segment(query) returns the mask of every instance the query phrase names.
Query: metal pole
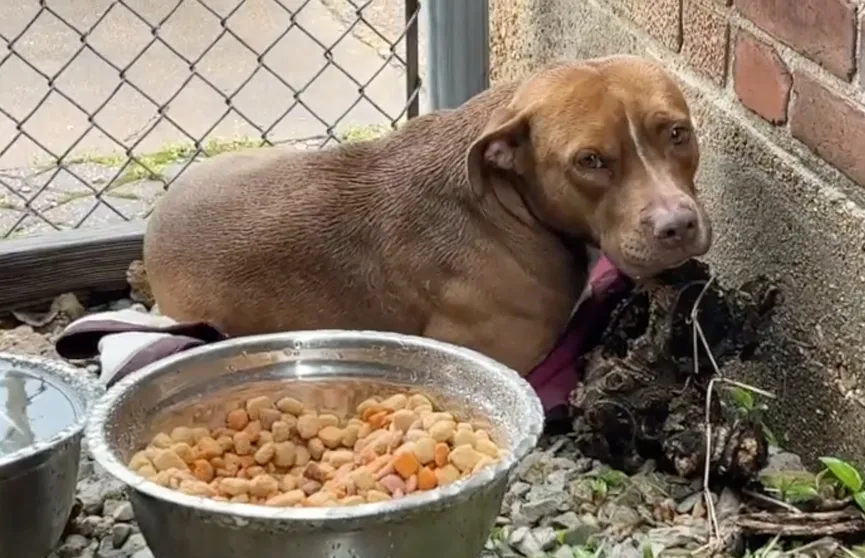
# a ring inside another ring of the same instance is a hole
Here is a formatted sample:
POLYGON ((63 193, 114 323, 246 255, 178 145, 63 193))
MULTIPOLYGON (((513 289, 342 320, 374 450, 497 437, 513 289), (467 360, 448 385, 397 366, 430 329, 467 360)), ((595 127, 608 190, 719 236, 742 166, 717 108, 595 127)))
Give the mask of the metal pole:
POLYGON ((406 31, 406 98, 407 102, 406 113, 406 119, 417 117, 419 113, 420 90, 421 86, 419 72, 419 56, 418 47, 420 6, 418 0, 405 0, 404 4, 406 31))
POLYGON ((428 87, 431 110, 455 108, 489 87, 489 27, 488 0, 426 0, 428 23, 428 87))

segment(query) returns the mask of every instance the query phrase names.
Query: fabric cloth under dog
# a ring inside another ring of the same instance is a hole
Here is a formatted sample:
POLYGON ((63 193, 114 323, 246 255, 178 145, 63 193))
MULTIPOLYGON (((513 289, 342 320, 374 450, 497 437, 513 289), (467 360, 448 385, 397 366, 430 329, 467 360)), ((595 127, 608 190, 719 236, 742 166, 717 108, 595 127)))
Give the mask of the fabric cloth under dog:
MULTIPOLYGON (((68 325, 55 342, 56 352, 64 358, 72 360, 98 358, 101 366, 100 380, 109 387, 132 372, 161 359, 191 348, 226 339, 226 335, 204 322, 180 323, 166 317, 128 309, 90 314, 68 325)), ((610 294, 627 288, 628 282, 606 257, 601 257, 593 268, 586 290, 572 317, 568 329, 546 359, 531 372, 527 379, 535 389, 548 413, 567 404, 568 396, 576 385, 579 372, 579 356, 587 349, 586 342, 591 333, 603 327, 608 315, 604 308, 604 302, 610 294)))

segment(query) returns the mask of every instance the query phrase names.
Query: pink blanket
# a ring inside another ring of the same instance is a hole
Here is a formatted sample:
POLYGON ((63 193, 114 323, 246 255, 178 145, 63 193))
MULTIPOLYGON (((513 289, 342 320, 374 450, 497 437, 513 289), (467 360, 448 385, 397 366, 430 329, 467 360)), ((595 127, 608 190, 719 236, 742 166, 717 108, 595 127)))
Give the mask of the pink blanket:
MULTIPOLYGON (((168 318, 147 314, 133 310, 123 310, 89 315, 69 325, 55 342, 57 353, 66 359, 84 359, 98 357, 101 365, 100 379, 109 386, 131 372, 160 359, 193 347, 225 339, 224 335, 206 323, 178 323, 168 318)), ((567 398, 576 385, 579 374, 578 357, 585 351, 588 334, 603 328, 607 319, 603 303, 610 293, 628 288, 628 280, 603 256, 592 269, 586 296, 576 309, 567 331, 547 358, 531 372, 527 379, 536 390, 547 413, 567 404, 567 398)))
POLYGON ((601 257, 590 273, 588 295, 578 307, 566 332, 545 360, 534 369, 527 378, 538 394, 548 414, 557 407, 567 405, 569 395, 575 387, 581 372, 578 359, 587 348, 586 344, 591 333, 604 327, 609 316, 605 310, 604 303, 610 295, 628 288, 629 283, 625 276, 620 273, 606 257, 601 257))

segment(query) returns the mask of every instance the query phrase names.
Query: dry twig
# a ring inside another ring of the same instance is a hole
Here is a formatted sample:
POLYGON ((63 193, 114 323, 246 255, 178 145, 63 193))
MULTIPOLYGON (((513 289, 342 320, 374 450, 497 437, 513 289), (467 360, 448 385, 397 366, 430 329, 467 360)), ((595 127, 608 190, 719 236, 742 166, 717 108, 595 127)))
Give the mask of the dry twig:
POLYGON ((718 541, 721 537, 721 532, 714 503, 710 489, 710 481, 712 446, 712 423, 711 418, 712 400, 715 384, 719 382, 733 385, 770 398, 775 398, 774 394, 756 387, 723 377, 710 346, 698 319, 698 314, 702 300, 716 278, 712 274, 703 286, 692 307, 689 317, 692 327, 692 337, 694 376, 699 375, 699 344, 702 346, 713 368, 713 376, 708 385, 705 400, 705 422, 704 426, 705 434, 705 447, 703 481, 703 495, 712 530, 710 544, 712 540, 718 541))
POLYGON ((803 513, 802 510, 791 504, 782 500, 766 495, 746 489, 741 489, 742 494, 756 500, 759 500, 763 502, 789 511, 792 513, 803 513))
POLYGON ((843 511, 830 512, 798 513, 781 513, 759 512, 738 515, 734 520, 736 524, 744 530, 754 534, 771 534, 782 536, 817 538, 817 537, 855 534, 865 532, 865 519, 859 512, 843 511))
MULTIPOLYGON (((704 462, 703 491, 707 512, 712 527, 710 541, 720 539, 720 530, 712 496, 709 487, 712 436, 711 427, 711 400, 715 379, 714 377, 710 382, 707 389, 705 408, 705 425, 706 447, 704 462)), ((690 314, 690 319, 692 326, 693 360, 695 378, 699 373, 699 350, 697 342, 698 334, 703 341, 716 375, 720 376, 720 371, 711 352, 708 347, 697 317, 700 303, 714 280, 714 274, 706 282, 695 301, 690 314)))

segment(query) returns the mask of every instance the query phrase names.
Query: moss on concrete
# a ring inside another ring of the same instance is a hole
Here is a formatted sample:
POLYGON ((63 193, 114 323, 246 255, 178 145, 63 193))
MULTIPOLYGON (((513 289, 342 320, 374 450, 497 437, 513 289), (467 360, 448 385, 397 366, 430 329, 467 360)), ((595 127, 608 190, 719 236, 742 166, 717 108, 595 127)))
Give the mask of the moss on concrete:
POLYGON ((140 180, 159 180, 165 178, 164 171, 171 165, 198 156, 205 156, 210 157, 223 153, 264 146, 268 144, 262 140, 244 137, 231 139, 213 138, 201 145, 200 149, 192 142, 179 142, 166 144, 158 150, 131 157, 119 154, 85 154, 66 160, 66 164, 76 164, 89 163, 113 167, 123 167, 123 171, 113 182, 109 190, 128 183, 140 180))

